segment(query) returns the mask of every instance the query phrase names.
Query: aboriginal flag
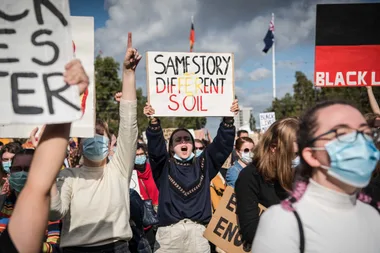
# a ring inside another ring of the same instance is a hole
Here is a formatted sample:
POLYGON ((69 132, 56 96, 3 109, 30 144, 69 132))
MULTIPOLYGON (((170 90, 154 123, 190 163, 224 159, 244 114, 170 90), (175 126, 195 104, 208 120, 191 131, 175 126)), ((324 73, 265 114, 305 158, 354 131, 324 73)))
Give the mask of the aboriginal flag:
POLYGON ((316 86, 359 86, 374 85, 376 81, 380 81, 380 66, 379 62, 380 56, 380 3, 361 3, 359 4, 323 4, 317 5, 316 18, 315 60, 315 78, 316 86))
POLYGON ((195 41, 195 33, 194 26, 194 22, 192 21, 190 33, 189 39, 190 43, 190 52, 194 51, 193 50, 194 45, 195 41))

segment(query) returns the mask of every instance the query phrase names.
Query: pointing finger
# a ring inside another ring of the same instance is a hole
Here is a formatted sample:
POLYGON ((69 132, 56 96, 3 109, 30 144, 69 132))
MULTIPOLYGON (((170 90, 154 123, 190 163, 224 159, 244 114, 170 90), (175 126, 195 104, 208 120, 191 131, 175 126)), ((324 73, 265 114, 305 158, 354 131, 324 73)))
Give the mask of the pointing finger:
POLYGON ((127 46, 128 48, 132 48, 132 34, 130 31, 128 34, 128 42, 127 46))

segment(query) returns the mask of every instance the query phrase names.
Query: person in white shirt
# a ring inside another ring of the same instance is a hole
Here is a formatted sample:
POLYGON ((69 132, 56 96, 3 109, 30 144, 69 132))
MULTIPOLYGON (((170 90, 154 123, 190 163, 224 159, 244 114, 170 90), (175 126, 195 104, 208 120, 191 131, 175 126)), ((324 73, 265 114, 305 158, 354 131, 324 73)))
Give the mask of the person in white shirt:
POLYGON ((301 161, 298 171, 300 180, 296 182, 294 191, 291 197, 278 205, 271 207, 262 215, 256 235, 253 243, 252 252, 257 253, 309 252, 318 253, 376 253, 380 252, 380 216, 374 208, 358 200, 359 190, 367 185, 378 162, 380 154, 373 142, 374 133, 358 110, 347 103, 335 101, 327 101, 319 104, 307 111, 301 120, 297 138, 301 161))
POLYGON ((130 216, 129 185, 134 166, 136 145, 138 135, 137 122, 137 111, 135 69, 141 57, 135 48, 131 48, 131 33, 128 37, 128 47, 123 66, 123 80, 122 95, 120 101, 120 118, 119 135, 117 140, 118 148, 111 161, 107 164, 111 136, 110 136, 107 124, 97 121, 95 130, 96 134, 94 138, 83 139, 81 143, 84 159, 82 168, 69 168, 62 171, 57 180, 57 185, 53 186, 51 193, 51 205, 50 220, 62 219, 62 228, 60 245, 64 252, 91 252, 124 253, 128 252, 128 242, 132 236, 129 220, 130 216))

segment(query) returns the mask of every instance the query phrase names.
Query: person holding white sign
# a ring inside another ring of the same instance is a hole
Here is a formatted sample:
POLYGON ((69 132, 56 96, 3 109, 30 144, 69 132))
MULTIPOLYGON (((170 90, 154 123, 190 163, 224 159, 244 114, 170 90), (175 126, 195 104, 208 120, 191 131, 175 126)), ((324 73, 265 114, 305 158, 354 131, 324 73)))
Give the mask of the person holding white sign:
MULTIPOLYGON (((153 175, 160 192, 158 212, 159 220, 159 227, 156 238, 159 245, 157 253, 167 253, 188 252, 207 253, 211 251, 208 240, 203 237, 205 227, 211 218, 210 182, 215 177, 233 149, 235 130, 233 117, 224 117, 220 125, 217 135, 211 144, 206 147, 200 156, 196 157, 194 139, 191 133, 186 129, 177 129, 170 135, 168 152, 159 119, 153 117, 155 111, 148 103, 144 110, 144 114, 151 118, 146 133, 148 144, 148 152, 153 175)), ((229 110, 235 114, 240 110, 236 99, 229 110)))
MULTIPOLYGON (((19 195, 17 200, 17 204, 13 212, 7 228, 0 236, 0 253, 16 253, 20 252, 37 253, 41 251, 42 242, 45 235, 48 218, 49 206, 50 198, 49 193, 55 179, 63 163, 65 151, 67 147, 71 125, 71 123, 65 123, 63 124, 57 124, 47 125, 37 148, 34 154, 26 183, 19 195)), ((77 84, 82 94, 89 84, 89 80, 79 60, 75 60, 66 65, 65 82, 71 85, 77 84)))
POLYGON ((119 135, 117 141, 117 149, 111 160, 107 165, 110 142, 110 136, 107 125, 98 122, 95 129, 96 133, 93 138, 82 139, 80 144, 83 150, 84 162, 82 168, 66 169, 62 171, 56 185, 52 188, 51 197, 51 220, 62 219, 63 224, 60 245, 65 253, 90 252, 124 253, 129 252, 128 241, 133 237, 129 222, 130 214, 130 196, 128 191, 134 166, 136 146, 138 134, 137 123, 137 111, 135 70, 141 58, 136 49, 132 48, 132 34, 128 33, 128 46, 123 65, 123 92, 120 102, 120 118, 119 135))

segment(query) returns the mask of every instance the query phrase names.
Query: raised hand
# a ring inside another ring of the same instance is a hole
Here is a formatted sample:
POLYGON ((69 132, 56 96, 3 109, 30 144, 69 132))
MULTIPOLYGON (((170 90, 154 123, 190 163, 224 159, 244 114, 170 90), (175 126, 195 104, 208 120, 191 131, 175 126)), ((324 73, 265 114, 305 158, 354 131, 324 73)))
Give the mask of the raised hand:
POLYGON ((124 70, 135 70, 138 64, 142 57, 135 48, 132 47, 132 33, 128 33, 128 38, 127 51, 125 56, 123 66, 124 64, 124 70))
POLYGON ((117 92, 119 93, 116 93, 114 97, 117 102, 120 102, 122 96, 122 92, 117 92))
POLYGON ((153 107, 147 102, 145 107, 144 108, 144 114, 148 117, 152 117, 155 113, 155 111, 153 107))
POLYGON ((80 93, 81 94, 85 93, 84 92, 88 87, 89 83, 89 79, 82 65, 80 60, 76 59, 71 61, 65 66, 65 73, 63 74, 64 80, 67 84, 72 85, 78 85, 80 93))
POLYGON ((238 114, 240 109, 239 106, 238 101, 236 98, 233 102, 231 108, 230 106, 230 111, 236 115, 238 114))
POLYGON ((40 133, 37 136, 37 133, 39 129, 38 127, 35 128, 31 131, 30 136, 30 140, 35 149, 38 145, 38 143, 43 133, 46 126, 45 124, 41 129, 40 133))

